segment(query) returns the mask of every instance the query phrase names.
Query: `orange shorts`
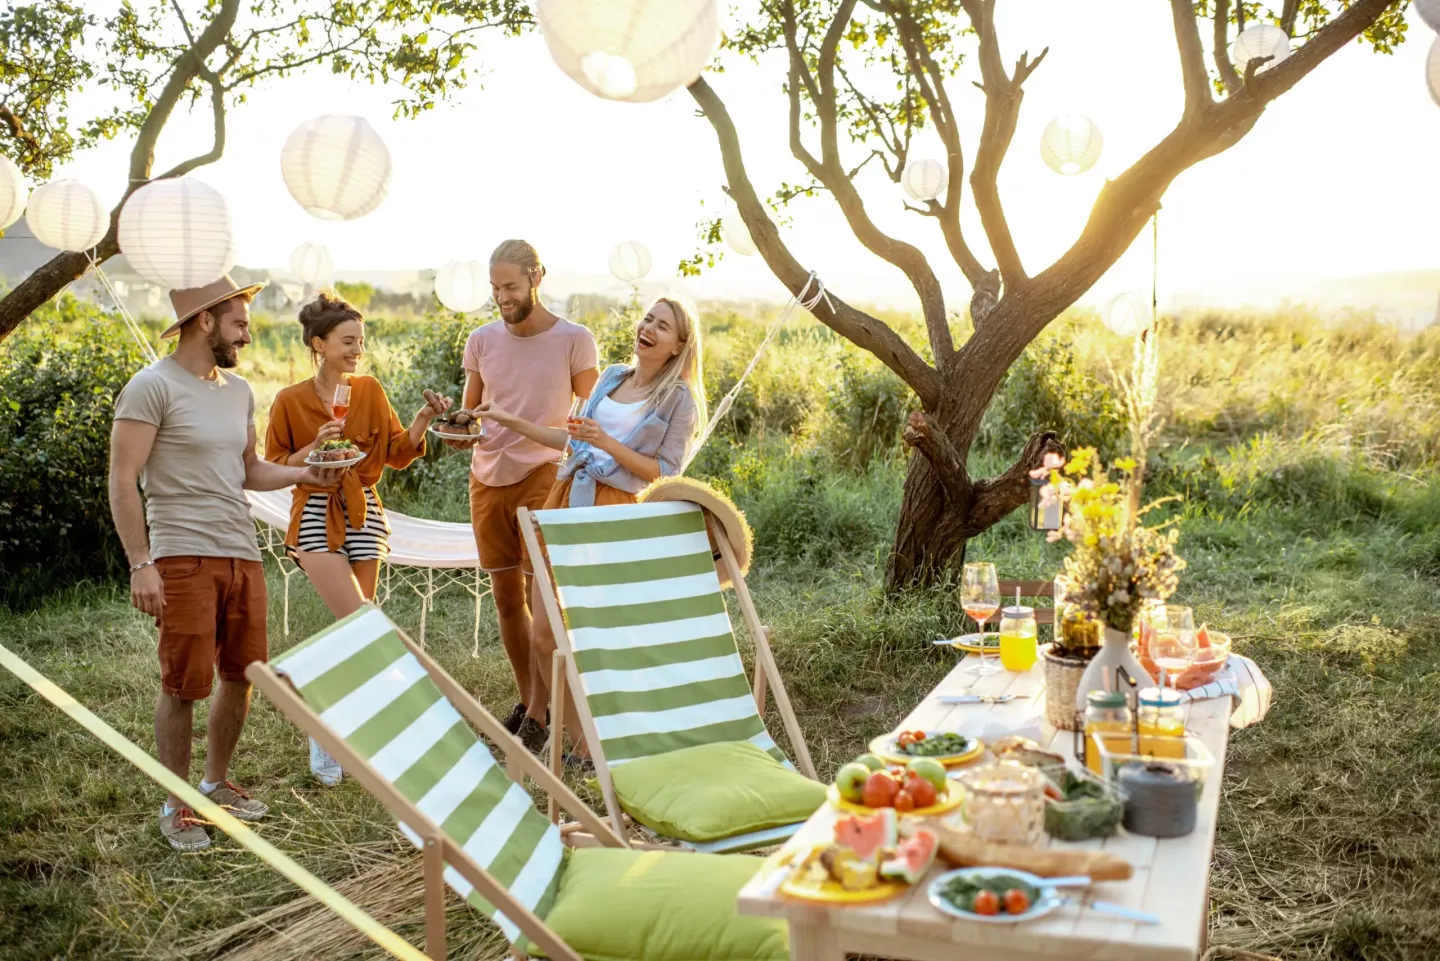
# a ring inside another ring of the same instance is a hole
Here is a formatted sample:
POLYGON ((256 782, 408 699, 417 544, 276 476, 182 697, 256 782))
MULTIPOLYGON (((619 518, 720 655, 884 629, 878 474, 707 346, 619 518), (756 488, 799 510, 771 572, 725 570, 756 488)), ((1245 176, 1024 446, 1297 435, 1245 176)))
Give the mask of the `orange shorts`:
POLYGON ((517 515, 519 508, 540 509, 555 483, 558 464, 546 464, 538 467, 522 480, 508 486, 489 486, 470 473, 470 512, 481 568, 487 572, 497 572, 521 567, 528 574, 532 569, 523 547, 517 515))
POLYGON ((167 695, 186 700, 200 700, 210 696, 215 672, 226 681, 245 682, 244 670, 251 662, 267 660, 267 593, 262 562, 219 557, 173 556, 155 560, 164 585, 164 605, 159 622, 158 654, 161 667, 162 688, 167 695))
MULTIPOLYGON (((602 484, 598 482, 595 487, 595 506, 612 506, 633 504, 637 502, 637 495, 602 484)), ((573 480, 568 478, 555 483, 544 503, 543 509, 569 508, 569 496, 573 480)))

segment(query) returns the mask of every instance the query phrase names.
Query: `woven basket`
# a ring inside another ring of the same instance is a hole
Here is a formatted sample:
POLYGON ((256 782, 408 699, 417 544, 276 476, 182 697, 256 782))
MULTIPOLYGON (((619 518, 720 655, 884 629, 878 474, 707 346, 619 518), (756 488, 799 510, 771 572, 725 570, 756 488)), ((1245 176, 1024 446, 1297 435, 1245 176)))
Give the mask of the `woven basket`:
POLYGON ((1057 729, 1071 731, 1078 729, 1079 723, 1075 703, 1077 688, 1088 662, 1082 659, 1057 656, 1052 653, 1052 647, 1048 645, 1042 649, 1044 664, 1044 679, 1046 691, 1046 720, 1057 729))

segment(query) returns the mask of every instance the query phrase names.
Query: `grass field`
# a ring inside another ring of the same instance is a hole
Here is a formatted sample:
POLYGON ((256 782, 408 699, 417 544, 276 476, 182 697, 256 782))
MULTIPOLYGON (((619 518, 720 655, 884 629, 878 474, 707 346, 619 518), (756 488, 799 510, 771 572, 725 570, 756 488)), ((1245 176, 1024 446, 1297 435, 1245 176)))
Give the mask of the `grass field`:
MULTIPOLYGON (((1440 490, 1435 482, 1437 338, 1399 338, 1368 325, 1327 331, 1306 320, 1201 319, 1177 328, 1166 355, 1172 428, 1155 470, 1155 492, 1185 492, 1182 596, 1266 669, 1276 687, 1276 707, 1263 726, 1237 733, 1231 742, 1212 877, 1212 941, 1295 959, 1434 959, 1440 955, 1440 490)), ((7 674, 0 689, 0 958, 345 958, 375 954, 237 845, 221 837, 206 854, 176 855, 155 833, 160 791, 7 674)), ((891 601, 879 594, 880 567, 904 468, 883 442, 864 458, 830 384, 796 400, 778 363, 758 384, 754 427, 705 466, 734 493, 756 526, 761 556, 751 581, 817 765, 827 775, 899 720, 954 662, 927 642, 962 625, 952 592, 939 590, 891 601)), ((326 791, 308 776, 303 737, 258 697, 233 772, 272 806, 263 834, 383 919, 419 939, 418 863, 379 806, 351 781, 326 791)), ((0 611, 0 639, 148 751, 157 685, 153 630, 112 586, 88 585, 54 596, 26 613, 0 611)), ((1065 350, 1077 372, 1067 380, 1044 379, 1058 356, 1022 369, 992 412, 992 430, 1066 416, 1072 433, 1109 431, 1090 396, 1105 393, 1104 358, 1122 356, 1109 340, 1079 335, 1065 350)), ((507 711, 515 694, 491 621, 483 627, 480 657, 470 657, 471 606, 459 594, 444 596, 428 627, 434 655, 496 714, 507 711)), ((1062 555, 1012 516, 970 548, 1010 577, 1049 577, 1062 555)), ((443 463, 414 491, 397 490, 391 502, 433 517, 455 513, 459 503, 443 463)), ((307 587, 295 579, 291 636, 281 636, 278 604, 271 605, 272 650, 282 650, 329 620, 307 587)), ((497 935, 456 902, 451 911, 459 958, 501 958, 497 935)), ((807 333, 805 363, 818 365, 837 346, 807 333)), ((418 609, 401 600, 387 609, 403 626, 415 626, 418 609)), ((859 421, 872 425, 890 417, 880 392, 859 421)), ((860 368, 846 390, 882 383, 860 368)))

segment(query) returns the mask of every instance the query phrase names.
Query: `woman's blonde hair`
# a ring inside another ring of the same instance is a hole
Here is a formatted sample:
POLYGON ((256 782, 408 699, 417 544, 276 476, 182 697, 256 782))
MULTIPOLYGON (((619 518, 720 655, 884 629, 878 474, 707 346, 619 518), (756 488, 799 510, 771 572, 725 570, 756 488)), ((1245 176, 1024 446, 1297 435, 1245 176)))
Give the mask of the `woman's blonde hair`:
MULTIPOLYGON (((677 384, 683 382, 688 386, 696 404, 697 414, 693 436, 699 436, 709 417, 703 377, 703 356, 701 331, 696 311, 675 297, 660 297, 652 304, 649 310, 661 304, 668 305, 675 318, 677 335, 680 341, 680 351, 669 359, 651 383, 647 406, 653 406, 666 397, 677 384)), ((632 366, 637 360, 632 357, 632 366)))

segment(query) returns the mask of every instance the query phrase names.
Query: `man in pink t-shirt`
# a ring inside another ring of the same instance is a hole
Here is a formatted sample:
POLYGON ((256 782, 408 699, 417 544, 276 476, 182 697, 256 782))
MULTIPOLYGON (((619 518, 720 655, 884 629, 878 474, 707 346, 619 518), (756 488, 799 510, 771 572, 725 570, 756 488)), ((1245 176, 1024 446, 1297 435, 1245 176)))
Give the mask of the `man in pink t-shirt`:
MULTIPOLYGON (((493 404, 537 426, 563 428, 574 397, 587 397, 597 380, 597 344, 588 329, 555 315, 539 300, 539 287, 545 271, 533 246, 522 240, 507 240, 493 252, 490 263, 492 294, 502 319, 476 328, 467 341, 462 365, 467 375, 464 400, 466 410, 493 404)), ((470 482, 470 510, 481 566, 490 576, 502 643, 513 669, 520 697, 505 725, 537 752, 545 739, 548 664, 537 664, 531 654, 530 569, 524 554, 517 516, 519 508, 540 509, 554 484, 561 451, 486 418, 484 439, 473 449, 470 482)))

